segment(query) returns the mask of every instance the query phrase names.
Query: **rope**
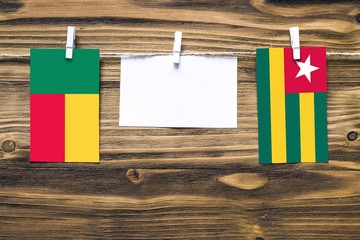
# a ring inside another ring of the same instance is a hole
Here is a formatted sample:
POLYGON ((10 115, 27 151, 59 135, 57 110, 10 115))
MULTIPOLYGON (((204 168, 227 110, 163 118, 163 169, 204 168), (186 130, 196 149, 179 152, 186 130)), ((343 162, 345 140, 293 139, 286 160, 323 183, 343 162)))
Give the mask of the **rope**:
MULTIPOLYGON (((190 55, 197 56, 229 56, 254 55, 257 53, 254 51, 241 51, 237 52, 182 52, 181 55, 184 56, 190 55)), ((118 57, 141 56, 161 56, 172 55, 173 53, 164 53, 159 52, 145 53, 140 53, 118 52, 102 52, 104 53, 100 53, 100 57, 109 57, 114 56, 118 57)), ((360 52, 327 52, 326 56, 360 56, 360 52)), ((0 57, 7 58, 26 58, 30 56, 30 54, 0 54, 0 57)))

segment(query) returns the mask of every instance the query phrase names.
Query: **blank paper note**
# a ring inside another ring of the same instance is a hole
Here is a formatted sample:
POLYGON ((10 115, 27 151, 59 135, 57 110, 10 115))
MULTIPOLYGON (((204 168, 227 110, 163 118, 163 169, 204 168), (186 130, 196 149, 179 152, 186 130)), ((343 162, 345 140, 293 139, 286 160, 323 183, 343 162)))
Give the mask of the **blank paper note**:
POLYGON ((172 63, 173 56, 149 56, 147 57, 122 57, 121 64, 120 107, 119 126, 161 127, 194 128, 237 128, 237 57, 182 56, 179 65, 172 63))

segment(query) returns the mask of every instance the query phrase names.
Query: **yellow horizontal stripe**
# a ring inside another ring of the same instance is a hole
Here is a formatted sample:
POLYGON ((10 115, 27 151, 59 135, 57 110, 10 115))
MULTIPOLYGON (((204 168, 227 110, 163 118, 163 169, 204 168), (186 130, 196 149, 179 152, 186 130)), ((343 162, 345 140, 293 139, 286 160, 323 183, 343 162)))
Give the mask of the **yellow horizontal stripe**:
POLYGON ((65 162, 99 162, 99 94, 66 94, 65 97, 65 162))
POLYGON ((285 101, 285 94, 284 71, 284 50, 281 48, 269 48, 270 54, 269 53, 270 62, 270 95, 271 117, 271 127, 272 149, 272 163, 286 163, 286 142, 285 101))
POLYGON ((299 102, 300 108, 300 130, 301 152, 301 162, 315 162, 316 157, 315 156, 315 138, 314 105, 314 93, 300 93, 300 104, 299 102))

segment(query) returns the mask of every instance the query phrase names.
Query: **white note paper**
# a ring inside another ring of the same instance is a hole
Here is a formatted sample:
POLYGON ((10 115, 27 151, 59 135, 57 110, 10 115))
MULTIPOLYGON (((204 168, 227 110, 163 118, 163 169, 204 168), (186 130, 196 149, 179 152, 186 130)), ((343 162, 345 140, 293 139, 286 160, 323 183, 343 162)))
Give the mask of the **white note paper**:
POLYGON ((173 56, 148 56, 146 57, 121 57, 121 66, 120 107, 119 126, 128 126, 159 127, 191 128, 237 128, 237 57, 181 56, 180 64, 173 64, 173 56))

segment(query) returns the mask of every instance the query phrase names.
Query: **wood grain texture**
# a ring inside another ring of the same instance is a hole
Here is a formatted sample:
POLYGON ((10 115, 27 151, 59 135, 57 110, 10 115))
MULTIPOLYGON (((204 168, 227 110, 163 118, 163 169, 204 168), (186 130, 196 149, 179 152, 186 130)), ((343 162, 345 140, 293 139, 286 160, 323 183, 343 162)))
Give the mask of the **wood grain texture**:
MULTIPOLYGON (((118 127, 120 59, 116 57, 101 58, 101 73, 100 146, 101 164, 29 164, 29 58, 0 57, 0 63, 0 210, 0 239, 259 239, 360 239, 360 137, 354 137, 360 130, 360 56, 328 56, 328 96, 329 164, 303 164, 260 166, 257 159, 257 124, 255 55, 238 55, 238 129, 210 129, 130 128, 118 127), (352 132, 351 141, 346 137, 352 132)), ((196 0, 109 0, 105 1, 77 0, 48 1, 42 0, 0 0, 0 54, 27 54, 32 47, 56 48, 65 46, 67 25, 77 25, 77 48, 100 48, 101 52, 172 52, 173 31, 183 31, 183 51, 209 52, 216 51, 254 51, 259 47, 282 47, 290 45, 288 27, 299 26, 301 30, 301 42, 303 46, 326 45, 329 52, 360 52, 360 25, 357 20, 360 9, 359 1, 334 1, 196 0)))

